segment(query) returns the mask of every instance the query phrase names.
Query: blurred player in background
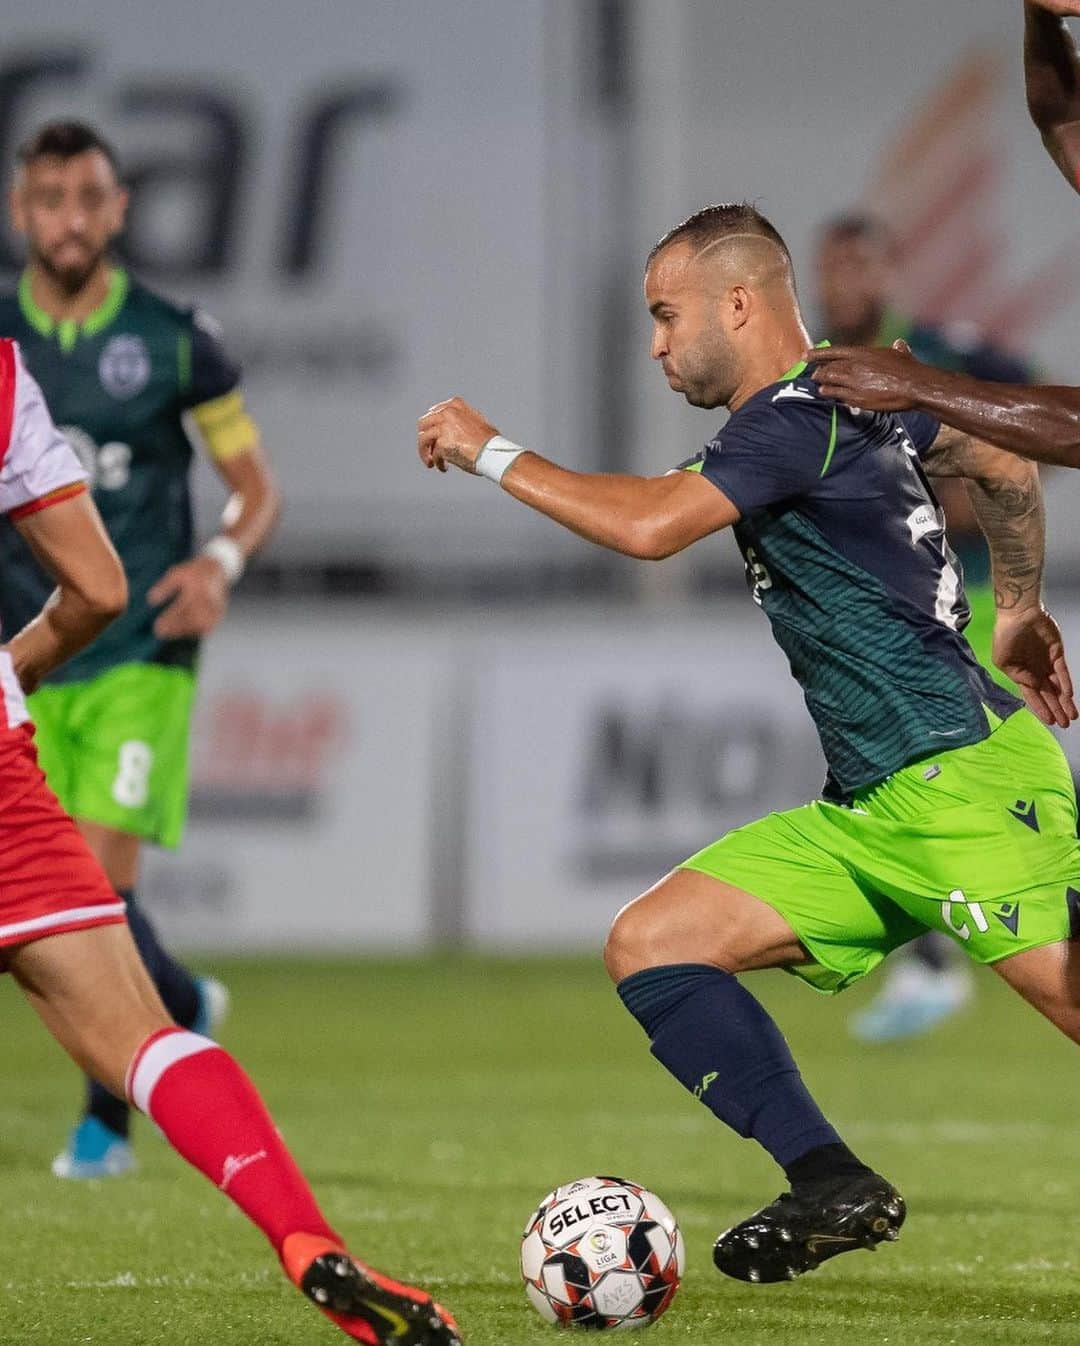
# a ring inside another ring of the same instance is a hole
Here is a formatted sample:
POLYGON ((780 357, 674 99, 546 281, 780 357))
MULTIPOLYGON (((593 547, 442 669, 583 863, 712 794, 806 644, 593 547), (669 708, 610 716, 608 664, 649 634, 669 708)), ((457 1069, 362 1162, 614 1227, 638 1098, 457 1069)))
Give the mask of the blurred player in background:
MULTIPOLYGON (((992 550, 998 605, 995 662, 1013 677, 1042 721, 1066 725, 1077 717, 1059 631, 1040 601, 1044 530, 1038 474, 1029 463, 922 417, 855 414, 822 397, 803 354, 807 345, 789 252, 774 227, 749 205, 718 205, 701 210, 659 240, 646 263, 645 296, 653 321, 652 351, 673 389, 699 408, 727 406, 733 415, 701 453, 680 469, 654 478, 573 472, 511 442, 460 397, 435 405, 418 422, 418 451, 426 466, 475 473, 586 539, 641 559, 662 559, 723 528, 734 527, 753 593, 803 690, 830 768, 824 799, 739 828, 696 855, 618 913, 604 955, 622 1000, 650 1036, 653 1053, 719 1120, 761 1144, 784 1170, 791 1190, 718 1238, 713 1261, 727 1275, 754 1282, 789 1280, 841 1253, 897 1237, 905 1213, 898 1191, 853 1154, 813 1101, 776 1023, 734 973, 785 966, 824 992, 843 990, 924 929, 939 929, 999 975, 1074 1040, 1080 1041, 1080 945, 1070 941, 1080 916, 1080 844, 1076 836, 1076 800, 1064 754, 1042 723, 984 671, 961 634, 968 610, 927 475, 966 477, 992 550)), ((688 679, 723 675, 714 669, 683 670, 688 679)))
MULTIPOLYGON (((45 125, 22 146, 10 200, 14 227, 26 239, 29 257, 16 294, 0 299, 0 336, 18 337, 28 367, 89 472, 95 501, 127 573, 130 596, 128 610, 102 637, 51 675, 31 699, 40 762, 63 807, 75 818, 126 907, 137 945, 171 1015, 183 1026, 207 1032, 224 1013, 225 989, 211 979, 197 978, 164 951, 135 898, 143 840, 174 848, 182 835, 188 795, 188 741, 199 639, 215 629, 247 559, 267 538, 279 510, 278 494, 239 389, 239 371, 223 349, 217 327, 196 310, 178 308, 138 283, 110 259, 110 244, 123 227, 127 201, 111 146, 92 128, 74 121, 45 125), (189 482, 193 452, 182 420, 189 411, 231 496, 219 534, 194 556, 189 482)), ((128 1103, 89 1081, 85 1113, 53 1167, 60 1177, 93 1178, 119 1174, 133 1167, 128 1103)), ((22 627, 46 600, 52 583, 16 529, 0 527, 0 622, 9 630, 22 627)))
POLYGON ((0 972, 11 972, 46 1027, 80 1067, 150 1116, 177 1152, 232 1200, 269 1239, 289 1279, 352 1340, 376 1346, 461 1346, 453 1320, 423 1292, 389 1280, 353 1259, 330 1227, 250 1079, 232 1057, 206 1037, 175 1025, 162 1004, 127 927, 125 906, 73 820, 64 813, 38 765, 24 694, 84 648, 123 612, 128 592, 124 572, 85 484, 88 475, 54 426, 38 385, 25 369, 14 342, 0 339, 0 507, 56 584, 44 603, 0 650, 0 972))
MULTIPOLYGON (((923 363, 904 348, 869 351, 849 344, 820 354, 820 387, 830 396, 869 410, 924 410, 964 433, 977 435, 1036 461, 1080 468, 1080 388, 1057 386, 1030 387, 1022 383, 997 384, 971 374, 923 363)), ((1080 191, 1080 54, 1062 16, 1080 16, 1079 0, 1025 0, 1024 70, 1029 111, 1052 158, 1074 190, 1080 191)))
MULTIPOLYGON (((948 329, 912 320, 892 306, 896 244, 886 225, 866 213, 845 213, 827 222, 820 232, 816 253, 816 280, 821 317, 828 340, 845 345, 887 346, 902 339, 917 357, 940 367, 999 382, 1032 382, 1033 372, 1018 359, 982 340, 968 326, 957 324, 948 329)), ((923 1033, 966 1004, 973 991, 973 972, 944 936, 928 931, 894 959, 881 992, 868 1007, 851 1018, 852 1033, 866 1041, 886 1041, 923 1033)), ((946 516, 949 540, 960 559, 971 617, 964 633, 982 664, 998 682, 1015 692, 1015 686, 992 664, 991 651, 995 611, 989 552, 962 482, 941 479, 934 487, 946 516)))

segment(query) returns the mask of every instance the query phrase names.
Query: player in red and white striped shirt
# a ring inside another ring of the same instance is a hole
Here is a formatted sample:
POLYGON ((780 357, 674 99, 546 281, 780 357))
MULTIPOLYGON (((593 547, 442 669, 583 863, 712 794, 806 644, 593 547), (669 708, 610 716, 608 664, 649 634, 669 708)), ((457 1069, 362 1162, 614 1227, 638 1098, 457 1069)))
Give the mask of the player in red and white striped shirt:
POLYGON ((0 648, 0 971, 10 971, 52 1034, 84 1071, 152 1117, 174 1148, 241 1208, 269 1239, 290 1279, 352 1339, 373 1346, 461 1346, 454 1320, 425 1293, 389 1280, 353 1259, 325 1219, 254 1086, 238 1064, 213 1041, 172 1024, 136 950, 121 903, 73 821, 64 813, 37 766, 32 729, 23 696, 50 670, 94 639, 124 608, 127 596, 125 576, 85 485, 85 475, 74 453, 53 425, 40 390, 23 366, 15 343, 0 340, 0 504, 57 582, 57 590, 39 615, 0 648))

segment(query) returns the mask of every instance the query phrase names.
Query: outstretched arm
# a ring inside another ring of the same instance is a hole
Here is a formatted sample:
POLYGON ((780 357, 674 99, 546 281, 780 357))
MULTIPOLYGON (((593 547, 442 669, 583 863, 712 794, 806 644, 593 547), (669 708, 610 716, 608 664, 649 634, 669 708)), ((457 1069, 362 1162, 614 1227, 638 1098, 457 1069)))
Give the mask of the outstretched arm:
POLYGON ((1074 189, 1080 191, 1080 55, 1064 20, 1064 15, 1080 15, 1080 4, 1073 0, 1027 0, 1025 7, 1024 63, 1027 100, 1030 113, 1052 158, 1074 189))
MULTIPOLYGON (((565 469, 533 452, 520 452, 499 481, 509 494, 589 541, 640 559, 660 559, 677 553, 701 537, 737 522, 740 513, 721 491, 695 473, 677 472, 654 478, 629 475, 581 473, 565 469)), ((486 443, 499 433, 492 424, 458 397, 436 405, 418 423, 418 453, 427 467, 445 471, 450 464, 468 473, 485 475, 484 465, 476 466, 486 443)))
POLYGON ((1060 630, 1041 602, 1045 539, 1045 520, 1038 471, 1033 464, 952 428, 943 427, 930 449, 923 456, 923 465, 929 476, 966 478, 974 510, 990 549, 997 616, 994 635, 993 656, 995 664, 1019 686, 1029 707, 1045 723, 1065 727, 1078 716, 1060 630))
POLYGON ((837 346, 808 352, 815 367, 813 375, 824 395, 856 407, 876 411, 923 410, 967 435, 975 436, 1032 459, 1054 465, 1080 467, 1080 388, 995 383, 937 369, 914 359, 906 349, 873 349, 837 346))

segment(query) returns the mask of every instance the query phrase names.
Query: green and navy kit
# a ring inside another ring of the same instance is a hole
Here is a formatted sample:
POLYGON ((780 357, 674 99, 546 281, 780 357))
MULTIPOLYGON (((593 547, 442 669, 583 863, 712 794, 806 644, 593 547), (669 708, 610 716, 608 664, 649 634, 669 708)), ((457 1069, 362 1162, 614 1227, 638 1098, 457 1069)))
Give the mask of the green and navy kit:
MULTIPOLYGON (((230 393, 239 384, 239 370, 224 351, 216 325, 194 310, 177 307, 116 269, 104 304, 80 324, 54 321, 34 304, 25 274, 17 293, 0 299, 0 335, 18 338, 26 366, 40 384, 53 417, 90 473, 94 499, 128 576, 129 608, 92 645, 49 677, 54 682, 85 681, 117 665, 134 662, 193 667, 198 650, 195 640, 162 641, 152 633, 156 611, 147 604, 147 592, 169 567, 191 557, 193 542, 192 505, 189 484, 192 450, 182 419, 186 411, 230 393)), ((39 611, 54 586, 9 522, 0 526, 0 563, 4 576, 0 605, 0 623, 8 633, 18 630, 39 611)))
POLYGON ((860 412, 823 397, 803 364, 744 403, 686 470, 699 471, 734 503, 742 517, 734 529, 754 598, 763 609, 801 687, 818 732, 829 769, 825 796, 843 800, 923 756, 981 741, 991 732, 987 711, 1004 720, 1022 704, 988 677, 961 634, 969 616, 959 564, 945 541, 944 517, 918 459, 938 435, 938 422, 921 412, 898 415, 860 412))

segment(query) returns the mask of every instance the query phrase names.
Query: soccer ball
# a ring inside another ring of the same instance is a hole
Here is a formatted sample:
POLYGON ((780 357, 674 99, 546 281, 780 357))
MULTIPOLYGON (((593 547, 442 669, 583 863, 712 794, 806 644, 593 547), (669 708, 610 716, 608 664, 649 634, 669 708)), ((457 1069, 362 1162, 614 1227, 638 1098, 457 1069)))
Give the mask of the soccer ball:
POLYGON ((675 1295, 685 1268, 685 1244, 671 1211, 656 1195, 636 1184, 616 1177, 590 1177, 561 1186, 544 1198, 526 1226, 521 1246, 521 1268, 528 1298, 542 1318, 553 1324, 591 1329, 627 1329, 647 1326, 663 1314, 675 1295))

